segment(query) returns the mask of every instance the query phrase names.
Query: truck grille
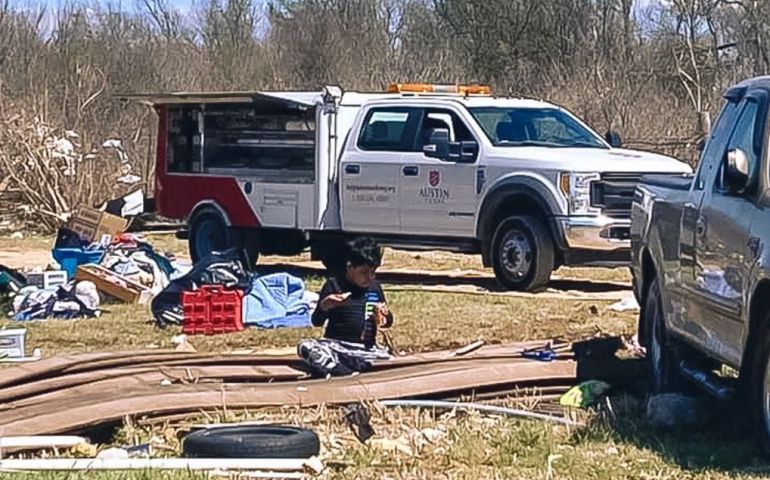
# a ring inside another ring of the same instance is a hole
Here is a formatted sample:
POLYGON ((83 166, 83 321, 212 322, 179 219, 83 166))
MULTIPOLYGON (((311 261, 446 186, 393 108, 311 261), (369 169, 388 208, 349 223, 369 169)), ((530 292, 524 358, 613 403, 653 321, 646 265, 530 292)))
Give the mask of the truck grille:
POLYGON ((641 174, 613 173, 606 173, 602 175, 600 180, 593 182, 591 194, 591 202, 594 207, 601 208, 604 215, 614 218, 630 218, 635 189, 641 178, 641 174))

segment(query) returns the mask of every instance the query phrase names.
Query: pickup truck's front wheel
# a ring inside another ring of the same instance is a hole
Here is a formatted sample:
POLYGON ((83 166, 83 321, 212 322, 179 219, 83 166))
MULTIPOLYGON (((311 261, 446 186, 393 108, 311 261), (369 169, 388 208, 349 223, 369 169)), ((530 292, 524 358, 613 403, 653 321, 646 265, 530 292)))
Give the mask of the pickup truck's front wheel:
POLYGON ((553 241, 545 225, 538 218, 531 216, 513 216, 505 219, 500 223, 493 236, 491 248, 494 272, 498 281, 505 289, 521 291, 536 291, 546 287, 555 265, 555 257, 553 241))
POLYGON ((646 337, 645 341, 648 378, 652 393, 665 393, 674 390, 678 374, 675 363, 675 352, 671 345, 666 331, 665 318, 663 312, 660 290, 657 280, 653 280, 648 289, 647 294, 641 314, 645 325, 646 337))

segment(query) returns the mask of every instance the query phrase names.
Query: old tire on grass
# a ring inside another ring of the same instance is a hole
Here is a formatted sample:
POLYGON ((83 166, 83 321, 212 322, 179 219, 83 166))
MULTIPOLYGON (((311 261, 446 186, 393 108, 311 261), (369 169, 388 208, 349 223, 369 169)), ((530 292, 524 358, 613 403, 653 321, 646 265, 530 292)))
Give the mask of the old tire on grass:
POLYGON ((648 289, 646 298, 641 313, 647 335, 645 343, 648 380, 651 393, 656 394, 671 392, 675 391, 678 381, 678 373, 676 365, 676 352, 667 334, 659 286, 657 280, 653 280, 648 289))
POLYGON ((497 228, 492 238, 491 248, 494 271, 498 282, 506 289, 520 291, 535 291, 542 290, 547 284, 555 265, 555 256, 554 245, 548 230, 541 220, 533 216, 512 216, 503 220, 497 228))
POLYGON ((183 445, 184 456, 191 458, 308 458, 319 454, 320 448, 320 442, 316 433, 311 430, 288 426, 226 426, 195 431, 184 438, 183 445))

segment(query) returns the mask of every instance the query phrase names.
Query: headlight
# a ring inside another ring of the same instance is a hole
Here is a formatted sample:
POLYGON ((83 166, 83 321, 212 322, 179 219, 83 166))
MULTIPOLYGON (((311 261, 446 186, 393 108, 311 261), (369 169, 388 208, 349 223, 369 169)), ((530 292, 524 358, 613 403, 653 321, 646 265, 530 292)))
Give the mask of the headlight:
POLYGON ((600 210, 591 206, 591 184, 601 178, 600 173, 582 173, 562 172, 560 175, 560 189, 567 199, 569 207, 569 213, 576 215, 591 215, 600 213, 600 210))

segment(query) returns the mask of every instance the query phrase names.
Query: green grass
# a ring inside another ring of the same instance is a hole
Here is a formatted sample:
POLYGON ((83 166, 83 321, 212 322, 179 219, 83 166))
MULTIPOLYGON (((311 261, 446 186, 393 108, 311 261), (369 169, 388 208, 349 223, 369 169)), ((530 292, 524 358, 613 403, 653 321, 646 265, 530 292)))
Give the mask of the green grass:
MULTIPOLYGON (((166 455, 179 454, 180 440, 193 421, 267 420, 310 427, 319 433, 322 441, 322 457, 329 467, 323 478, 341 479, 422 478, 481 479, 688 479, 709 480, 766 478, 770 468, 758 459, 747 434, 735 426, 739 412, 722 412, 716 424, 695 431, 663 432, 652 430, 644 421, 643 399, 623 396, 612 400, 612 414, 606 409, 589 414, 590 426, 576 430, 529 421, 426 411, 370 408, 377 439, 400 441, 413 451, 413 455, 358 442, 341 419, 340 412, 334 408, 230 411, 166 425, 140 425, 136 419, 125 425, 115 436, 114 445, 137 444, 159 437, 168 450, 161 451, 166 455), (420 432, 441 431, 440 437, 428 441, 420 432)), ((385 288, 398 322, 392 333, 399 349, 409 352, 457 347, 479 339, 496 342, 557 337, 579 339, 601 333, 633 335, 637 314, 607 311, 608 302, 596 302, 484 296, 428 292, 390 292, 385 288)), ((99 319, 25 323, 29 348, 41 347, 47 354, 171 347, 171 339, 179 329, 156 329, 147 306, 104 305, 104 314, 99 319)), ((321 334, 315 329, 263 331, 251 329, 238 334, 189 338, 199 351, 293 347, 302 338, 321 334)), ((440 253, 410 253, 387 251, 386 266, 440 270, 481 269, 478 258, 440 253)), ((206 478, 197 474, 156 472, 6 475, 0 478, 116 480, 206 478)), ((563 269, 558 275, 612 281, 628 281, 626 270, 563 269)), ((167 235, 150 237, 158 250, 185 254, 185 244, 167 235)), ((51 239, 30 239, 27 247, 45 249, 51 239)), ((0 251, 10 245, 20 248, 21 243, 0 239, 0 251)), ((321 278, 307 278, 309 288, 318 289, 321 278)), ((15 325, 0 319, 0 328, 15 325)), ((271 258, 264 261, 287 261, 271 258)))

